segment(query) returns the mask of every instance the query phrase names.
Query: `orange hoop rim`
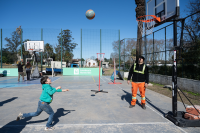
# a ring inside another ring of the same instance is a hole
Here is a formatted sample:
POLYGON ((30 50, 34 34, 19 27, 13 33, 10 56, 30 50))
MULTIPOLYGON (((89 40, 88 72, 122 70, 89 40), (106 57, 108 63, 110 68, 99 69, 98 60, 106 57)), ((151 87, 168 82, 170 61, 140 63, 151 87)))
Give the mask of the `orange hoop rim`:
POLYGON ((139 17, 138 16, 137 21, 145 22, 143 23, 148 23, 154 21, 158 23, 159 22, 161 22, 160 17, 156 17, 155 15, 144 15, 139 17), (138 20, 141 18, 146 17, 149 16, 154 17, 152 19, 144 20, 138 20))
POLYGON ((27 50, 33 51, 33 49, 29 49, 27 50))

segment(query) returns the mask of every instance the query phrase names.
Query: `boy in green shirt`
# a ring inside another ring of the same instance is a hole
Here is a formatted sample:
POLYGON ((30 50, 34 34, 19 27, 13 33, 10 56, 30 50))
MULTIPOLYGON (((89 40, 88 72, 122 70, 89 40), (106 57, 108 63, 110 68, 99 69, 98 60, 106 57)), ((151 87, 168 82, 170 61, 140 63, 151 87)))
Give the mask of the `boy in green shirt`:
POLYGON ((48 76, 44 76, 46 77, 42 77, 40 81, 42 85, 42 89, 43 89, 42 93, 40 97, 40 101, 38 103, 38 107, 36 112, 28 113, 20 113, 17 118, 17 121, 27 117, 32 117, 40 115, 42 111, 45 111, 48 115, 49 113, 49 116, 48 121, 46 125, 45 130, 52 130, 55 128, 51 126, 53 119, 54 113, 50 105, 48 105, 52 102, 53 98, 53 94, 56 92, 62 92, 69 91, 69 89, 66 89, 62 90, 60 85, 56 88, 51 87, 51 79, 48 78, 48 76))

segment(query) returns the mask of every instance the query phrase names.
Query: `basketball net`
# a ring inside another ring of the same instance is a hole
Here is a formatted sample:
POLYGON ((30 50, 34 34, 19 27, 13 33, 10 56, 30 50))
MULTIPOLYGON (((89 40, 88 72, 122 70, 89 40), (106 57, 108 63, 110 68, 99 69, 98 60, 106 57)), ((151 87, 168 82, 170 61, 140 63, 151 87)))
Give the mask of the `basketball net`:
POLYGON ((138 22, 138 27, 141 33, 141 35, 146 35, 154 33, 153 32, 155 22, 154 21, 148 22, 150 23, 145 23, 140 21, 136 21, 138 22), (145 27, 146 25, 146 29, 145 27), (150 25, 151 25, 151 26, 150 27, 150 25))
POLYGON ((155 22, 160 22, 160 18, 153 15, 143 15, 145 16, 141 16, 137 18, 138 27, 141 33, 141 35, 146 35, 151 34, 153 33, 154 25, 157 23, 155 22))
POLYGON ((29 49, 29 54, 32 55, 33 55, 33 51, 34 53, 33 49, 29 49))

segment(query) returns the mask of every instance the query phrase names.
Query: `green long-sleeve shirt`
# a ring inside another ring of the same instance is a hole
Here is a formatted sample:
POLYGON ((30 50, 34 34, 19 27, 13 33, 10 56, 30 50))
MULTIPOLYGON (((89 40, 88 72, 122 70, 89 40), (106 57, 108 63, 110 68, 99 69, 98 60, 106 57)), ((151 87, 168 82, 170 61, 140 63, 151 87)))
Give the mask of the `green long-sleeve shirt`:
POLYGON ((50 84, 43 84, 42 87, 43 90, 41 95, 40 98, 41 101, 46 102, 50 104, 52 102, 53 98, 53 94, 56 92, 62 92, 62 90, 60 89, 57 90, 49 85, 50 84))

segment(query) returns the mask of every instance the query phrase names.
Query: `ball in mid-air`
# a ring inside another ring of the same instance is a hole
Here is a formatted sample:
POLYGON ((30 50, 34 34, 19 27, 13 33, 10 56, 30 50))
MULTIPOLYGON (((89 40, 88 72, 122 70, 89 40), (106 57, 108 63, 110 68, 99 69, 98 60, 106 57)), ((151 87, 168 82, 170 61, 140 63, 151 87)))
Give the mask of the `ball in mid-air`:
POLYGON ((95 12, 93 10, 89 9, 88 11, 87 9, 85 16, 86 14, 87 19, 92 20, 95 16, 95 12))

